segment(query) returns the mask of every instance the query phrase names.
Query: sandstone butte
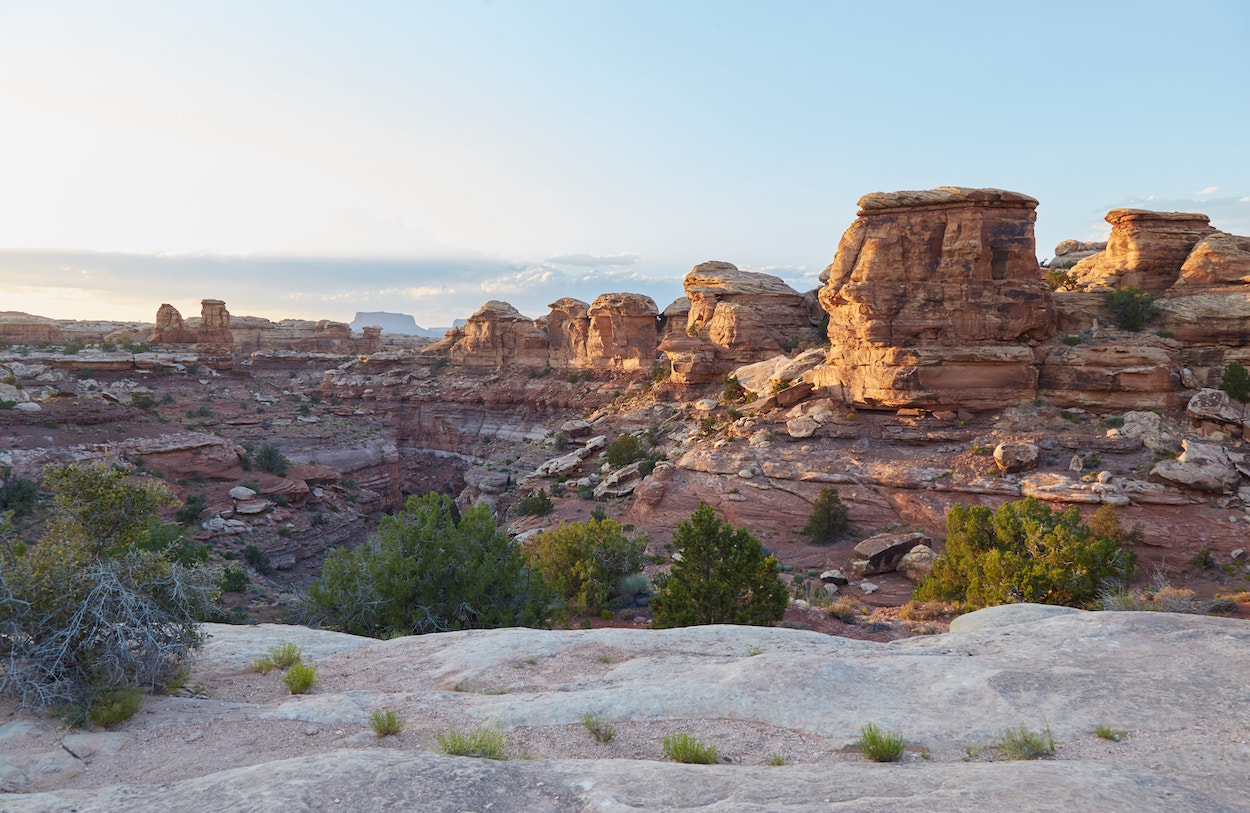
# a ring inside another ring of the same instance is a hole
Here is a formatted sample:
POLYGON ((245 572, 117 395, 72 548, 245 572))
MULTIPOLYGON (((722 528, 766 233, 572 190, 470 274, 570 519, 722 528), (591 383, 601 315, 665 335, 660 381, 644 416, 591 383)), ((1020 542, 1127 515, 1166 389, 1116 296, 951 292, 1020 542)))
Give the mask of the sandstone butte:
POLYGON ((691 269, 681 297, 662 309, 639 293, 556 300, 537 318, 492 301, 434 344, 334 323, 230 316, 224 301, 205 299, 198 319, 162 305, 152 325, 64 321, 0 312, 0 419, 0 466, 32 478, 52 460, 108 460, 161 476, 183 500, 199 494, 207 507, 189 533, 245 568, 252 590, 226 598, 254 621, 292 605, 331 547, 358 544, 406 494, 443 490, 490 504, 516 537, 600 511, 646 534, 656 555, 701 499, 758 535, 791 571, 790 629, 645 630, 646 609, 625 607, 606 623, 623 629, 476 632, 374 642, 293 626, 217 627, 194 671, 203 697, 149 697, 146 712, 116 732, 67 732, 0 705, 0 808, 19 810, 257 809, 266 807, 562 810, 623 809, 767 810, 888 809, 1150 809, 1243 810, 1246 710, 1238 691, 1247 658, 1246 600, 1226 619, 1142 613, 1070 613, 1006 607, 944 625, 899 617, 919 570, 856 575, 854 545, 811 546, 797 536, 822 488, 837 487, 862 537, 906 525, 940 544, 948 507, 1034 497, 1058 507, 1112 505, 1145 536, 1133 549, 1145 578, 1158 571, 1203 602, 1244 582, 1250 490, 1246 408, 1215 388, 1229 363, 1250 364, 1250 239, 1214 230, 1204 216, 1111 212, 1108 244, 1061 243, 1051 269, 1068 268, 1068 289, 1049 290, 1033 239, 1036 200, 1011 191, 951 188, 865 195, 817 291, 797 292, 780 279, 711 260, 691 269), (314 694, 294 699, 245 669, 247 661, 282 640, 299 640, 324 677, 314 694), (435 733, 497 720, 532 759, 493 764, 432 754, 435 733), (991 762, 989 745, 1004 726, 1050 724, 1060 748, 1053 762, 991 762), (918 748, 901 767, 868 765, 846 750, 867 721, 902 731, 918 748), (1101 291, 1128 283, 1153 291, 1160 314, 1139 334, 1117 328, 1101 291), (679 729, 721 746, 729 763, 687 767, 661 762, 659 739, 679 729), (603 446, 630 432, 660 459, 653 471, 603 469, 603 446), (399 707, 411 729, 398 739, 374 740, 363 721, 381 706, 399 707), (836 596, 853 608, 849 623, 821 610, 828 589, 803 574, 847 572, 836 596), (272 442, 293 462, 283 476, 255 470, 247 451, 272 442), (600 747, 579 725, 589 711, 617 724, 617 739, 600 747), (541 489, 552 496, 551 516, 520 515, 517 499, 541 489), (122 351, 39 347, 102 340, 153 346, 122 351), (1129 731, 1121 744, 1092 736, 1099 723, 1129 731), (730 374, 758 398, 748 403, 722 384, 730 374), (250 546, 268 557, 263 570, 245 558, 250 546), (774 751, 787 755, 786 768, 764 765, 774 751))

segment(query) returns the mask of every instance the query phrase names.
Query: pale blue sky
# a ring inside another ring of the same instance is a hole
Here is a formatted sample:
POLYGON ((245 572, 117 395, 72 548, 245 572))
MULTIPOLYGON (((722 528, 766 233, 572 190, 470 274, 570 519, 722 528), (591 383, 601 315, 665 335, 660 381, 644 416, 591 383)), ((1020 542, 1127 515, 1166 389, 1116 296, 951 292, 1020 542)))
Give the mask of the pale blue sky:
POLYGON ((235 314, 349 320, 357 309, 412 312, 423 325, 447 324, 491 298, 506 299, 533 316, 559 296, 633 290, 653 295, 661 308, 681 293, 680 279, 697 262, 714 258, 777 274, 801 290, 814 286, 864 193, 948 185, 1002 187, 1038 197, 1038 254, 1045 259, 1059 239, 1099 237, 1106 209, 1124 205, 1208 212, 1217 228, 1250 235, 1250 62, 1250 4, 1238 1, 1176 2, 568 2, 0 2, 0 307, 54 316, 150 319, 165 300, 194 315, 201 297, 222 298, 235 314))

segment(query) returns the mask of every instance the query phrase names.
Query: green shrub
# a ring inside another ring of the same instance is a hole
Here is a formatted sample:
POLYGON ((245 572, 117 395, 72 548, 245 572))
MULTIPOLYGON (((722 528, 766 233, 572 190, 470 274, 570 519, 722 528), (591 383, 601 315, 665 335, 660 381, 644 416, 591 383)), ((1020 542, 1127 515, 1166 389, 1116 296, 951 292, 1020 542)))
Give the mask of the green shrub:
POLYGON ((337 548, 328 554, 319 579, 309 589, 307 607, 312 618, 327 627, 355 634, 382 637, 461 629, 540 625, 547 617, 550 596, 540 576, 529 568, 518 544, 498 529, 490 508, 480 503, 461 516, 450 496, 440 494, 409 498, 402 512, 382 519, 376 534, 365 544, 353 549, 337 548))
POLYGON ((787 759, 784 753, 778 752, 774 752, 769 755, 766 760, 766 764, 769 766, 783 766, 787 764, 787 759))
POLYGON ((287 669, 283 675, 283 680, 291 694, 295 695, 307 693, 317 681, 316 669, 310 664, 300 662, 294 664, 287 669))
POLYGON ((656 594, 652 600, 653 626, 659 628, 721 623, 767 625, 781 620, 788 604, 787 592, 778 572, 777 562, 745 528, 737 529, 717 517, 710 505, 701 502, 689 520, 679 524, 673 534, 674 562, 668 575, 658 581, 656 594))
POLYGON ((251 671, 261 674, 267 674, 277 668, 277 666, 270 655, 264 655, 252 660, 249 664, 251 671))
POLYGON ((1227 365, 1224 370, 1219 388, 1231 397, 1242 403, 1250 402, 1250 374, 1244 366, 1234 362, 1227 365))
POLYGON ((233 566, 229 566, 223 569, 222 575, 218 583, 221 592, 228 592, 241 593, 245 591, 250 583, 246 571, 241 568, 233 566))
POLYGON ((813 544, 826 544, 834 542, 847 531, 849 510, 841 501, 837 488, 827 487, 821 490, 814 501, 811 514, 806 525, 799 533, 808 537, 813 544))
POLYGON ((285 642, 268 650, 268 657, 276 667, 286 670, 302 661, 302 651, 299 646, 291 642, 285 642))
POLYGON ((0 545, 0 690, 29 706, 64 707, 68 714, 83 716, 92 699, 112 690, 159 684, 182 664, 201 640, 199 622, 212 608, 213 576, 202 564, 186 565, 170 557, 169 551, 144 549, 158 523, 155 509, 175 502, 164 483, 128 480, 123 472, 103 464, 73 464, 46 468, 42 478, 52 491, 53 515, 39 541, 29 547, 0 545))
POLYGON ((195 523, 206 508, 206 497, 202 494, 189 495, 183 507, 177 510, 174 518, 181 523, 195 523))
POLYGON ((703 743, 693 736, 686 733, 677 733, 663 738, 662 745, 664 752, 669 759, 676 762, 692 764, 712 764, 721 757, 717 748, 703 743))
POLYGON ((143 701, 143 691, 138 686, 104 692, 92 700, 88 708, 88 718, 91 724, 103 728, 111 728, 132 718, 141 708, 143 701))
POLYGON ((735 403, 745 401, 747 397, 748 392, 739 381, 737 378, 731 375, 727 375, 723 380, 723 385, 721 395, 721 400, 725 403, 735 403))
POLYGON ((21 516, 31 513, 39 499, 37 484, 32 480, 25 478, 13 476, 11 469, 5 467, 0 473, 0 513, 11 511, 17 516, 21 516))
POLYGON ((636 435, 626 434, 617 438, 607 445, 605 452, 605 459, 614 470, 646 458, 646 452, 641 441, 636 435))
POLYGON ((243 554, 244 560, 255 568, 259 573, 266 574, 272 572, 272 566, 268 555, 253 544, 249 544, 244 547, 243 554))
POLYGON ((1052 756, 1055 751, 1053 736, 1048 726, 1040 732, 1032 732, 1022 724, 1016 728, 1005 728, 996 743, 1000 753, 1011 760, 1032 760, 1052 756))
POLYGON ((484 724, 470 731, 462 731, 454 728, 436 737, 440 750, 445 754, 499 760, 506 760, 506 737, 502 729, 497 724, 484 724))
POLYGON ((405 720, 401 718, 395 709, 380 709, 374 711, 369 718, 370 727, 378 738, 401 734, 405 727, 405 720))
POLYGON ((884 732, 874 723, 868 723, 860 729, 859 750, 870 760, 876 762, 896 762, 901 760, 904 754, 906 746, 906 739, 901 733, 893 732, 888 733, 884 732))
POLYGON ((626 537, 620 524, 613 519, 606 518, 564 524, 539 534, 525 546, 525 554, 530 564, 569 608, 578 613, 593 613, 614 605, 622 596, 623 580, 641 571, 645 562, 645 537, 632 539, 626 537))
POLYGON ((1046 271, 1044 279, 1047 285, 1053 291, 1068 291, 1075 290, 1076 282, 1074 275, 1070 271, 1071 266, 1053 266, 1046 271))
POLYGON ((516 504, 518 514, 526 516, 544 516, 551 513, 554 507, 552 502, 544 489, 539 490, 518 500, 516 504))
POLYGON ((253 461, 260 470, 270 473, 280 477, 285 476, 290 462, 281 452, 277 446, 270 442, 265 442, 257 450, 253 461))
POLYGON ((1068 346, 1075 346, 1081 344, 1083 340, 1083 337, 1079 335, 1065 335, 1061 337, 1062 343, 1068 346))
POLYGON ((582 724, 595 738, 601 744, 607 744, 614 736, 615 732, 615 728, 613 724, 603 719, 599 714, 587 713, 582 716, 582 724))
POLYGON ((1100 738, 1114 742, 1119 742, 1123 740, 1127 732, 1121 730, 1115 729, 1108 725, 1100 724, 1095 728, 1095 734, 1100 738))
POLYGON ((1143 290, 1130 286, 1104 293, 1104 302, 1119 328, 1133 332, 1139 332, 1145 324, 1157 316, 1158 310, 1154 304, 1154 298, 1143 290))
POLYGON ((955 505, 948 514, 946 548, 934 562, 933 571, 915 588, 914 599, 921 601, 950 601, 976 608, 1005 603, 1028 602, 1074 606, 1091 606, 1105 586, 1130 580, 1134 557, 1119 546, 1134 540, 1134 533, 1123 531, 1113 510, 1100 511, 1087 527, 1075 506, 1059 513, 1033 498, 1004 504, 995 514, 988 507, 955 505))

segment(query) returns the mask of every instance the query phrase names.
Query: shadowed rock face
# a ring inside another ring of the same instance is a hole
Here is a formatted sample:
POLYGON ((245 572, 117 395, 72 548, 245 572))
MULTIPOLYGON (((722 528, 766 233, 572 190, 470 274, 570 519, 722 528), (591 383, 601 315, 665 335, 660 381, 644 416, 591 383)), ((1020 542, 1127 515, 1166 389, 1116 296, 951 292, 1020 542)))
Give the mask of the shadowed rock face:
POLYGON ((822 275, 820 302, 830 316, 828 334, 832 345, 827 365, 815 373, 816 384, 837 387, 849 402, 883 407, 957 405, 973 408, 996 406, 1033 397, 1039 366, 1029 343, 1054 336, 1055 314, 1051 292, 1040 280, 1033 233, 1036 199, 1004 190, 943 187, 936 190, 869 194, 859 200, 859 216, 841 239, 835 259, 822 275))
POLYGON ((1158 295, 1177 282, 1181 267, 1196 244, 1205 236, 1215 231, 1205 214, 1172 212, 1157 212, 1135 209, 1113 209, 1104 218, 1113 226, 1106 249, 1077 263, 1071 271, 1078 287, 1088 290, 1103 290, 1131 286, 1158 295))
POLYGON ((547 331, 549 347, 549 363, 554 367, 584 367, 590 365, 586 347, 589 331, 588 303, 573 298, 564 297, 550 304, 551 311, 547 321, 547 331))

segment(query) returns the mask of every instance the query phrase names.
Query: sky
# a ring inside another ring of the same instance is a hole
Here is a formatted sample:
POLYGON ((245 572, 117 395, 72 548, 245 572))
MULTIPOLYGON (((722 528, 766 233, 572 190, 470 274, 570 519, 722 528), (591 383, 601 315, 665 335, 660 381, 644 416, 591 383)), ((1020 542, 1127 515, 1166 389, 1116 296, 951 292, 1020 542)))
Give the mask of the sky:
POLYGON ((694 265, 712 258, 780 276, 799 291, 814 288, 865 193, 951 185, 1004 188, 1036 197, 1039 260, 1064 238, 1105 239, 1107 210, 1123 206, 1208 213, 1217 229, 1250 235, 1250 4, 1239 0, 1176 2, 803 2, 522 0, 372 1, 0 0, 0 308, 54 317, 151 321, 163 301, 192 317, 205 297, 225 300, 234 315, 350 321, 358 310, 409 313, 423 326, 446 326, 495 298, 540 317, 555 298, 627 291, 651 295, 661 309, 682 294, 681 279, 694 265))

